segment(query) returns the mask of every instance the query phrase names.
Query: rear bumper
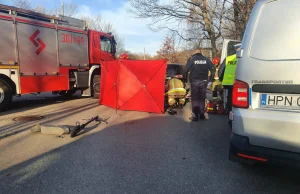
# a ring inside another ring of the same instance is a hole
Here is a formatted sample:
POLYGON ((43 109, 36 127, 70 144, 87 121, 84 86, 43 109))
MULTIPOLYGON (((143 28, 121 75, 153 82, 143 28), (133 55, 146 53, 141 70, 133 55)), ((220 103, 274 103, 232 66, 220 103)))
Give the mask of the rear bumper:
POLYGON ((248 137, 251 145, 270 148, 278 150, 283 150, 292 152, 296 153, 300 153, 300 118, 300 113, 298 112, 277 111, 257 109, 245 109, 233 108, 233 110, 228 117, 232 120, 232 132, 235 134, 248 137))
POLYGON ((296 168, 300 169, 300 154, 296 153, 278 150, 251 145, 249 142, 249 138, 244 136, 237 135, 233 133, 232 132, 230 139, 230 160, 236 162, 245 162, 243 161, 254 163, 268 163, 283 166, 287 166, 296 168))

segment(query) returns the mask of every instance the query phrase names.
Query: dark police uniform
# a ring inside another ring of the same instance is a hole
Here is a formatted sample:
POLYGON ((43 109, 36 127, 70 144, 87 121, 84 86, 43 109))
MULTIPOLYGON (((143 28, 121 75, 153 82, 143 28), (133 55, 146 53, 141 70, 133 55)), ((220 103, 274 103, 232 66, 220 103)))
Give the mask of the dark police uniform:
POLYGON ((198 120, 198 119, 200 115, 200 119, 204 119, 205 109, 206 91, 208 82, 212 82, 216 70, 210 59, 204 56, 200 53, 196 53, 188 60, 184 73, 184 79, 187 83, 188 72, 190 72, 189 78, 191 86, 191 90, 192 112, 192 116, 190 119, 194 121, 198 120), (208 71, 212 72, 211 73, 210 80, 208 80, 208 71))

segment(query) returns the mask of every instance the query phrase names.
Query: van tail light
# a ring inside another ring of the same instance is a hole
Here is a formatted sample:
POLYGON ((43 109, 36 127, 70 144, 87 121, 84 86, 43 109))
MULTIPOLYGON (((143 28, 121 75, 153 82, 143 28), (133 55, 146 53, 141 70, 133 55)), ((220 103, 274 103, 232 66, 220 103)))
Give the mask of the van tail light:
POLYGON ((240 108, 248 108, 249 106, 249 85, 245 82, 239 80, 235 80, 233 87, 232 99, 232 103, 233 107, 240 108))

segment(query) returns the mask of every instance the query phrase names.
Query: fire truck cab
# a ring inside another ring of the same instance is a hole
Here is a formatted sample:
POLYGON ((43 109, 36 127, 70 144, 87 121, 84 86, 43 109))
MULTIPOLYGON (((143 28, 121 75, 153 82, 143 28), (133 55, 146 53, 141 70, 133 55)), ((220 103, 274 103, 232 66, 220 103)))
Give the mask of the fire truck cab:
POLYGON ((0 46, 0 112, 11 104, 13 96, 18 96, 25 94, 47 92, 57 93, 64 96, 72 96, 76 91, 80 90, 83 96, 88 96, 99 97, 100 91, 100 66, 103 61, 115 60, 116 44, 114 37, 111 33, 105 33, 94 30, 88 28, 85 21, 60 15, 55 16, 51 16, 0 4, 0 35, 1 33, 0 46))

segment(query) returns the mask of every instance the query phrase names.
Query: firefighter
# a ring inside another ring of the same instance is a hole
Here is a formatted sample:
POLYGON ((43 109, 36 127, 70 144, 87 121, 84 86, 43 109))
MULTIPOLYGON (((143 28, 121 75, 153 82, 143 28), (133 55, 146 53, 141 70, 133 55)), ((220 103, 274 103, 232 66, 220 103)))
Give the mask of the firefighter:
POLYGON ((196 121, 200 118, 201 119, 208 119, 208 115, 204 113, 206 113, 205 107, 206 93, 208 83, 211 83, 212 79, 214 76, 215 72, 215 68, 212 63, 211 60, 201 54, 201 49, 196 49, 194 53, 187 62, 186 67, 184 71, 184 80, 187 84, 188 79, 187 81, 188 74, 190 71, 189 79, 191 86, 191 91, 192 111, 192 115, 189 120, 196 121), (210 76, 210 80, 208 80, 208 71, 210 71, 212 76, 210 76))
POLYGON ((216 74, 215 72, 214 80, 212 84, 212 88, 211 89, 213 93, 213 100, 217 100, 218 98, 218 92, 220 92, 222 88, 222 84, 220 80, 219 81, 218 72, 220 65, 220 58, 216 57, 215 57, 212 62, 216 69, 216 74))
POLYGON ((120 55, 120 59, 127 59, 128 61, 129 57, 127 53, 123 53, 120 55))
MULTIPOLYGON (((229 113, 232 109, 232 91, 235 78, 235 73, 237 62, 236 52, 234 53, 233 53, 225 59, 223 61, 221 65, 220 66, 218 73, 219 78, 222 83, 223 88, 228 90, 227 101, 226 108, 229 113)), ((233 46, 237 49, 234 51, 238 51, 240 49, 240 45, 242 44, 237 44, 233 46)))

